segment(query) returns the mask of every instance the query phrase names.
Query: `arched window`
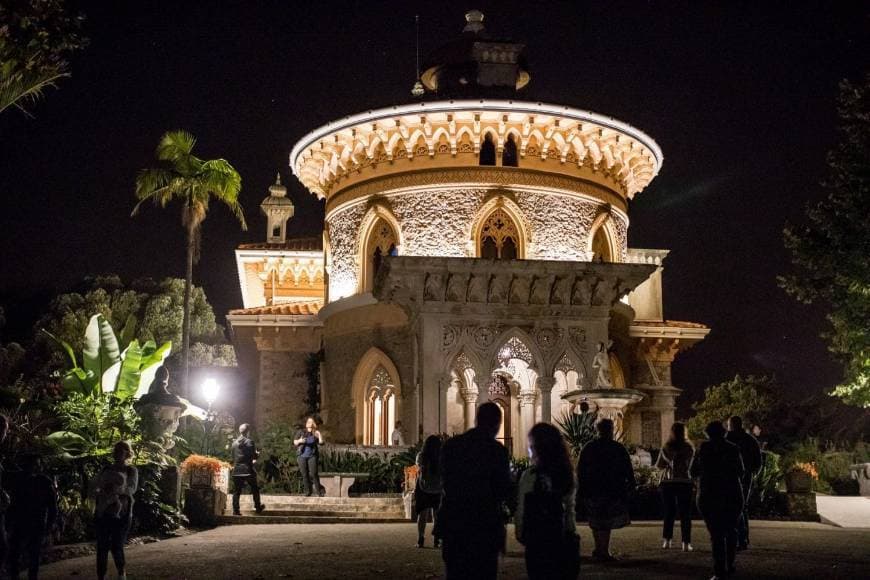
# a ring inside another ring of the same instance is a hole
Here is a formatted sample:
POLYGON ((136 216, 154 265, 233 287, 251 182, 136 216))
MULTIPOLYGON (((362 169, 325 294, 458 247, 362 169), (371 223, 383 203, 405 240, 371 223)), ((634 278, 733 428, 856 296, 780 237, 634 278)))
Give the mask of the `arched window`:
POLYGON ((602 224, 595 232, 592 243, 593 259, 594 262, 613 262, 610 245, 604 225, 602 224))
POLYGON ((490 133, 487 133, 482 144, 481 145, 479 157, 479 165, 484 166, 496 166, 496 149, 490 133))
POLYGON ((390 375, 384 367, 379 365, 376 369, 368 386, 368 391, 366 399, 366 412, 367 422, 364 437, 364 443, 371 445, 390 445, 391 435, 395 427, 396 417, 396 401, 394 389, 390 375))
POLYGON ((479 244, 480 252, 480 257, 494 259, 519 259, 519 251, 518 246, 519 236, 516 224, 502 208, 497 208, 488 217, 481 227, 479 244))
POLYGON ((517 146, 513 134, 509 135, 505 144, 502 156, 502 166, 518 167, 518 159, 517 146))
POLYGON ((382 263, 385 256, 394 256, 398 255, 397 246, 397 237, 393 228, 387 221, 382 218, 378 218, 370 231, 369 238, 366 248, 365 256, 367 261, 366 265, 364 291, 371 291, 374 279, 382 263))

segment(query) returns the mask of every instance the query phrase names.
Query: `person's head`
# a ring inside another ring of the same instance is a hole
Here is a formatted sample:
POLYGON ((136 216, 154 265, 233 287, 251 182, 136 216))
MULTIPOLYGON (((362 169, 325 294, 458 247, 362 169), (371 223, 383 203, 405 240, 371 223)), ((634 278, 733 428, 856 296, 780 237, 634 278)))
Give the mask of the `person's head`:
POLYGON ((241 423, 238 428, 239 434, 243 436, 247 436, 250 431, 250 425, 246 423, 241 423))
POLYGON ((752 426, 752 433, 755 437, 759 437, 762 433, 762 429, 760 425, 756 424, 752 426))
POLYGON ((402 422, 399 420, 395 422, 395 428, 397 429, 401 429, 403 426, 402 422))
POLYGON ((589 410, 589 406, 588 402, 582 401, 579 406, 581 413, 587 413, 589 410))
POLYGON ((495 437, 498 433, 502 419, 502 413, 500 407, 495 403, 490 401, 483 404, 478 407, 476 417, 476 426, 490 436, 495 437))
POLYGON ((113 448, 112 456, 116 463, 125 463, 131 459, 133 455, 133 451, 129 442, 121 440, 116 443, 113 448))
POLYGON ((743 422, 741 417, 736 415, 728 418, 728 430, 734 432, 741 432, 743 428, 743 422))
POLYGON ((596 429, 598 433, 599 438, 604 439, 613 439, 614 433, 614 424, 612 420, 604 418, 598 421, 596 425, 596 429))
POLYGON ((672 444, 678 444, 686 442, 686 428, 684 424, 679 422, 674 422, 671 428, 670 435, 668 442, 672 444))
POLYGON ((310 416, 306 418, 305 427, 308 431, 313 431, 317 429, 317 423, 314 417, 310 416))
POLYGON ((442 441, 440 437, 436 435, 430 435, 425 440, 421 452, 423 461, 431 465, 438 462, 442 445, 442 441))
POLYGON ((573 484, 572 470, 568 451, 563 436, 557 428, 547 423, 538 423, 532 427, 528 434, 528 442, 531 461, 539 471, 549 474, 553 481, 553 485, 561 492, 566 492, 573 484))
POLYGON ((9 427, 9 420, 7 416, 0 414, 0 442, 4 441, 8 433, 9 427))
POLYGON ((706 426, 705 431, 706 436, 711 440, 722 439, 726 433, 726 429, 720 421, 712 421, 706 426))
POLYGON ((18 463, 23 472, 30 475, 39 472, 41 461, 40 456, 36 453, 29 452, 24 454, 19 458, 18 463))

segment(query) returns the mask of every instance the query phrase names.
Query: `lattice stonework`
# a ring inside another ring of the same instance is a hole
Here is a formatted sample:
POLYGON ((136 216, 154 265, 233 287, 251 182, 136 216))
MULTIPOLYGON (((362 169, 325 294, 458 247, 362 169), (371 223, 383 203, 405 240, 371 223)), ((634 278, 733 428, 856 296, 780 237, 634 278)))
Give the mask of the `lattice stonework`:
POLYGON ((481 231, 481 240, 488 237, 492 238, 500 252, 505 242, 509 239, 518 246, 519 238, 515 223, 505 211, 500 208, 491 213, 482 226, 481 231))
POLYGON ((565 372, 566 374, 570 371, 575 371, 576 369, 575 365, 568 356, 567 353, 564 353, 557 363, 554 370, 565 372))
POLYGON ((392 383, 392 381, 389 374, 383 366, 378 366, 374 373, 372 377, 371 383, 372 387, 375 387, 382 390, 388 388, 392 383))
POLYGON ((499 351, 499 358, 504 360, 505 363, 511 359, 517 359, 525 361, 530 367, 533 363, 533 357, 529 349, 522 341, 515 337, 511 337, 499 351))
POLYGON ((376 224, 369 242, 369 255, 373 254, 379 249, 381 255, 388 255, 397 244, 397 237, 389 223, 382 219, 376 224))

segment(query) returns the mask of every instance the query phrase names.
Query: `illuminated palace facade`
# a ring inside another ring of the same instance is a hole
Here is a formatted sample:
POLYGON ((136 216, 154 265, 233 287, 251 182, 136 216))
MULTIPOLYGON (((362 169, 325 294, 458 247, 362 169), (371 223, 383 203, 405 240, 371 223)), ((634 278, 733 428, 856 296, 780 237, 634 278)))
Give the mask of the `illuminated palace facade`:
POLYGON ((401 420, 409 444, 430 433, 459 433, 473 425, 476 407, 487 400, 498 403, 504 414, 501 438, 516 456, 526 455, 525 434, 536 421, 555 421, 584 403, 618 422, 628 442, 658 447, 668 435, 679 390, 672 384, 670 368, 677 353, 702 339, 710 331, 701 324, 665 320, 663 313, 661 275, 666 251, 628 247, 628 201, 645 188, 661 169, 662 155, 654 140, 639 130, 608 117, 564 106, 517 100, 530 79, 521 44, 487 36, 480 12, 469 12, 463 36, 430 55, 417 88, 418 102, 352 115, 310 132, 293 147, 289 167, 307 189, 326 202, 323 239, 289 239, 285 230, 294 208, 279 181, 261 206, 268 219, 266 242, 239 246, 236 256, 244 306, 228 315, 241 365, 253 376, 252 402, 257 425, 273 420, 296 422, 305 411, 309 379, 319 374, 323 427, 332 442, 387 446, 395 422, 401 420))

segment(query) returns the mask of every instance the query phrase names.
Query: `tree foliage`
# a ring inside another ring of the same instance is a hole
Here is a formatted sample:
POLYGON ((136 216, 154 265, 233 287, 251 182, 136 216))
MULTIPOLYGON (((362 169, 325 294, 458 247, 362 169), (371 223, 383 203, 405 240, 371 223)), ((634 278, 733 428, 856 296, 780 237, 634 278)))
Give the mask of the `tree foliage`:
POLYGON ((826 305, 830 327, 823 335, 831 352, 844 364, 844 379, 832 392, 849 404, 870 408, 870 279, 870 229, 867 218, 870 206, 870 75, 859 86, 846 81, 841 82, 838 112, 840 120, 840 141, 827 155, 828 174, 821 185, 827 195, 824 199, 806 208, 806 224, 788 224, 784 231, 784 242, 791 255, 794 272, 780 278, 780 284, 789 294, 804 303, 820 302, 826 305))
POLYGON ((741 416, 747 428, 750 424, 760 424, 766 426, 778 398, 777 394, 778 388, 773 378, 762 376, 742 376, 736 375, 733 379, 707 388, 703 400, 693 404, 694 415, 687 423, 689 434, 693 439, 703 439, 705 426, 712 421, 724 421, 734 415, 741 416))
MULTIPOLYGON (((120 335, 137 340, 143 345, 147 342, 180 344, 182 331, 184 279, 167 278, 159 282, 149 279, 142 279, 126 285, 115 275, 87 279, 79 291, 61 294, 52 301, 47 312, 36 323, 36 330, 44 329, 61 340, 69 344, 74 352, 80 352, 84 347, 85 333, 91 314, 101 314, 113 328, 120 329, 120 335)), ((223 331, 216 323, 214 312, 202 288, 194 288, 192 295, 192 317, 191 326, 195 340, 205 343, 223 342, 223 331)), ((63 359, 55 349, 54 364, 59 363, 63 359)))
POLYGON ((87 42, 81 32, 84 16, 68 13, 63 0, 5 0, 0 6, 0 112, 13 106, 28 115, 27 109, 40 99, 47 88, 54 87, 60 79, 70 76, 68 58, 70 54, 84 47, 87 42))

